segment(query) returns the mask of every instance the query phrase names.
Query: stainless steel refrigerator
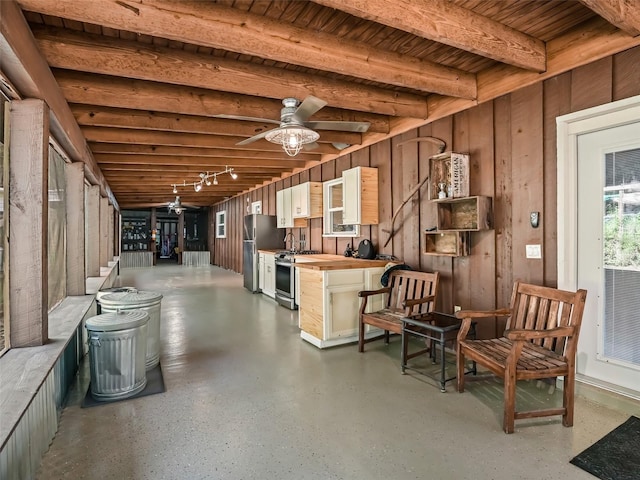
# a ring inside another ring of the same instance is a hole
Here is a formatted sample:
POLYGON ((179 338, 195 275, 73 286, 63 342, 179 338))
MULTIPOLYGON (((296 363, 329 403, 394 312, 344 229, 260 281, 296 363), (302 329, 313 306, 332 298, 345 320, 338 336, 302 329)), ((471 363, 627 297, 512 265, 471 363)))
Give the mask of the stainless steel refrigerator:
POLYGON ((259 292, 258 281, 258 249, 283 249, 284 230, 278 230, 276 216, 263 215, 259 214, 253 214, 244 216, 243 253, 243 263, 244 285, 250 292, 259 292))

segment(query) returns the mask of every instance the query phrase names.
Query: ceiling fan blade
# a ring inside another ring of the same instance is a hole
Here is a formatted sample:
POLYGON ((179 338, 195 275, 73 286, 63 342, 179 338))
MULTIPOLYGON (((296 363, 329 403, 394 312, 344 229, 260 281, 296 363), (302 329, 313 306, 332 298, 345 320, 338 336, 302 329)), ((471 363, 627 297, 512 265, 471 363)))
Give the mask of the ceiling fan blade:
POLYGON ((234 115, 218 114, 220 115, 213 115, 214 118, 218 118, 236 120, 262 122, 270 123, 279 125, 280 121, 277 120, 253 117, 234 115))
POLYGON ((324 101, 316 97, 309 95, 303 101, 297 108, 293 115, 294 118, 300 122, 304 122, 312 115, 318 111, 322 108, 328 104, 324 101))
POLYGON ((363 133, 369 130, 370 124, 369 122, 331 121, 308 121, 303 124, 308 128, 315 130, 328 130, 352 132, 356 132, 363 133))
POLYGON ((235 144, 238 145, 246 145, 253 142, 263 138, 265 137, 267 133, 271 131, 272 130, 268 130, 260 133, 235 144))

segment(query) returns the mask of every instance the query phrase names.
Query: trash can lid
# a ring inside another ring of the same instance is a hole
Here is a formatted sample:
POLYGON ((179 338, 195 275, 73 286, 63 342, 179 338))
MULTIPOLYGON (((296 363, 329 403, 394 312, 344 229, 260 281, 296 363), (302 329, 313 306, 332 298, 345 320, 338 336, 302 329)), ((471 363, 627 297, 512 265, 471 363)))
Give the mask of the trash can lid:
POLYGON ((114 293, 127 292, 135 292, 138 290, 134 287, 122 286, 120 287, 114 287, 102 289, 97 292, 96 297, 98 301, 103 297, 110 294, 114 293))
POLYGON ((90 318, 86 320, 85 328, 90 331, 112 331, 123 330, 138 327, 146 324, 149 318, 148 312, 142 310, 127 310, 102 314, 90 318))
POLYGON ((102 305, 109 306, 136 306, 146 304, 153 304, 160 301, 163 297, 160 293, 148 291, 139 291, 135 291, 110 293, 101 297, 100 302, 102 305))

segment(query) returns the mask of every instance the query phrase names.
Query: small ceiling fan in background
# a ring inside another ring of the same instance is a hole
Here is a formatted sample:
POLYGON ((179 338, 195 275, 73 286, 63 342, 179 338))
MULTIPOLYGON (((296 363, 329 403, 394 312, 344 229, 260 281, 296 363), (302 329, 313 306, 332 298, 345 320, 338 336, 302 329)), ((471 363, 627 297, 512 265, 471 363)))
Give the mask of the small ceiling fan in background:
MULTIPOLYGON (((286 153, 291 156, 297 155, 302 148, 311 149, 317 147, 317 141, 320 135, 316 130, 328 130, 365 133, 371 124, 367 122, 345 121, 309 121, 311 116, 327 105, 325 101, 310 95, 301 102, 297 99, 291 97, 285 98, 282 102, 284 106, 281 110, 280 121, 268 119, 231 115, 217 115, 217 117, 222 118, 263 122, 278 124, 279 127, 262 132, 238 143, 237 145, 246 145, 263 138, 272 143, 281 145, 286 153)), ((334 147, 342 150, 350 145, 334 143, 334 147)))

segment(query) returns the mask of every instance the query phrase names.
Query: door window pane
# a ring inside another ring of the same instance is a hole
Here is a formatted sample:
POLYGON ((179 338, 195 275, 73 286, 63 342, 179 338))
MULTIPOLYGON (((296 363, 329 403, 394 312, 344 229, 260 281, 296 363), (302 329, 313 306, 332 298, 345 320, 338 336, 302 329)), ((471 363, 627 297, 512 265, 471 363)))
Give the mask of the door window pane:
POLYGON ((640 149, 605 154, 604 218, 603 225, 604 238, 603 245, 604 288, 605 293, 603 343, 605 357, 634 365, 640 366, 640 324, 638 313, 640 309, 640 149))

